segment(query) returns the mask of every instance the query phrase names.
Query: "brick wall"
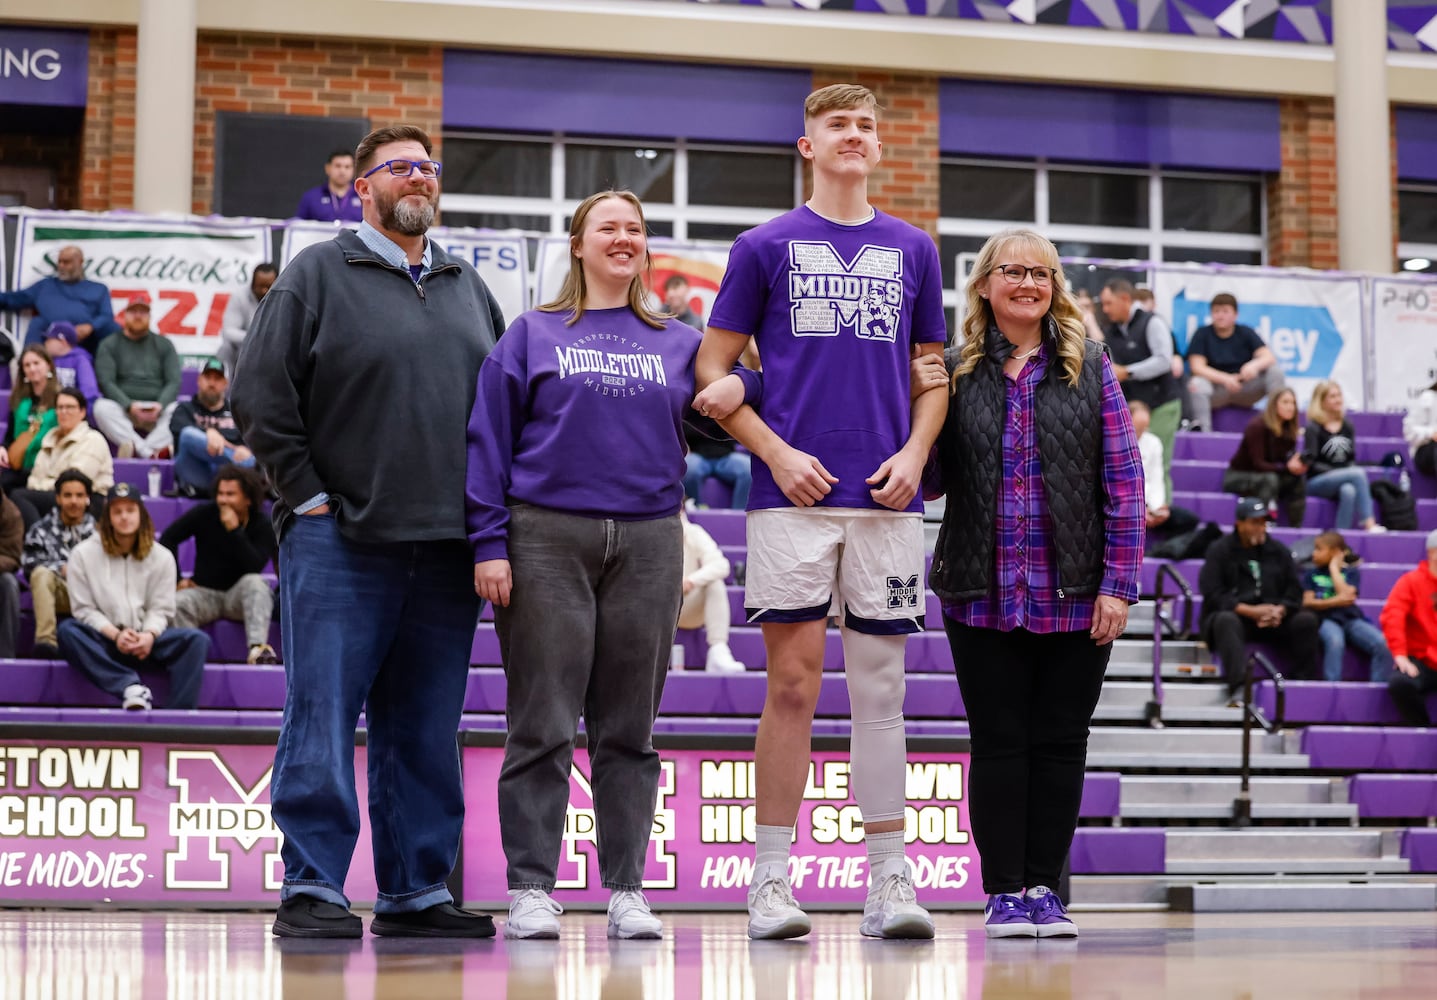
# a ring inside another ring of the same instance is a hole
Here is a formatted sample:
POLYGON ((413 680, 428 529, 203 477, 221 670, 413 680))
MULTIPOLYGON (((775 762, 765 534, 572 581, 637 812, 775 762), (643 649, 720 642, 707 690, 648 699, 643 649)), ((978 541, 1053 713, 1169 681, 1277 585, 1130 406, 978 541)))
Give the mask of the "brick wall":
POLYGON ((1275 266, 1302 266, 1323 269, 1338 268, 1336 160, 1333 100, 1324 98, 1282 98, 1280 104, 1281 171, 1268 182, 1268 262, 1275 266))
MULTIPOLYGON (((81 140, 79 132, 52 134, 37 134, 22 132, 0 132, 0 164, 9 167, 43 167, 53 171, 55 182, 55 209, 74 209, 79 207, 81 140)), ((50 207, 42 204, 36 207, 50 207)))
MULTIPOLYGON (((883 109, 879 119, 879 136, 883 144, 882 160, 869 179, 869 199, 874 206, 923 229, 936 239, 939 214, 938 79, 932 76, 823 70, 814 72, 814 89, 837 83, 858 83, 873 91, 883 109)), ((805 184, 811 189, 811 176, 805 184)))
POLYGON ((133 29, 117 30, 104 29, 90 32, 88 90, 82 141, 79 208, 92 211, 133 208, 134 195, 135 87, 137 61, 137 34, 133 29))
POLYGON ((197 42, 195 146, 193 212, 210 213, 213 196, 215 125, 217 111, 269 114, 368 118, 374 127, 402 122, 422 126, 438 141, 442 118, 442 47, 202 32, 197 42))

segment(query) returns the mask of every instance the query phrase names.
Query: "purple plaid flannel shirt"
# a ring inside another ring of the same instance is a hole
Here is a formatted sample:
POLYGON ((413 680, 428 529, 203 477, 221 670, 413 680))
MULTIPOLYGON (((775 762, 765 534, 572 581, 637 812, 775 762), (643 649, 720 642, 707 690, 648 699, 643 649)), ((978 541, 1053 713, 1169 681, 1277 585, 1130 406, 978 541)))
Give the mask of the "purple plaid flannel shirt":
MULTIPOLYGON (((994 575, 988 597, 943 606, 945 615, 963 625, 1007 631, 1023 628, 1036 633, 1089 630, 1096 598, 1058 596, 1052 539, 1055 529, 1044 495, 1034 416, 1035 390, 1050 364, 1051 347, 1046 337, 1039 353, 1014 379, 1006 378, 1006 414, 1002 437, 1003 467, 997 514, 994 575)), ((1098 593, 1118 597, 1130 603, 1137 601, 1145 531, 1144 481, 1139 452, 1127 405, 1106 353, 1102 361, 1102 456, 1101 489, 1105 527, 1104 574, 1098 593)))

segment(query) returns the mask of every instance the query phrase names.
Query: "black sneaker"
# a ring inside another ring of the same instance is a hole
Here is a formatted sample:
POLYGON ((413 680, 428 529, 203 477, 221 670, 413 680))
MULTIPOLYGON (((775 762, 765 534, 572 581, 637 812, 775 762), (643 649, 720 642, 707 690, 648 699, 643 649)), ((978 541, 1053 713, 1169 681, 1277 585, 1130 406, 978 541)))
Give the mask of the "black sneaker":
POLYGON ((459 908, 450 903, 442 903, 419 911, 376 915, 370 925, 371 933, 381 936, 400 937, 480 938, 491 938, 495 936, 495 928, 492 918, 486 914, 477 914, 459 908))
POLYGON ((40 660, 55 660, 60 658, 60 652, 56 644, 48 642, 36 642, 32 648, 32 658, 40 660))
POLYGON ((307 895, 296 895, 282 902, 278 909, 271 933, 279 937, 314 938, 336 938, 353 939, 362 937, 362 921, 345 907, 307 895))

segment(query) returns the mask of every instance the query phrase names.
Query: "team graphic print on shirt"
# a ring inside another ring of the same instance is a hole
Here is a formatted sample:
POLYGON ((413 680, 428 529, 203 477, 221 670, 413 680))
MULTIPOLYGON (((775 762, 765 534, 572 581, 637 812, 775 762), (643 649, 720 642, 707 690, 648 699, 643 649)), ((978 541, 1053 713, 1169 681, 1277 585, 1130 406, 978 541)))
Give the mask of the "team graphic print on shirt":
POLYGON ((582 377, 584 386, 601 395, 614 397, 637 396, 651 386, 664 386, 668 385, 662 355, 635 349, 639 346, 631 339, 615 334, 593 334, 577 340, 573 345, 556 347, 559 379, 582 377))
POLYGON ((789 242, 791 272, 789 276, 793 336, 835 336, 850 329, 860 339, 894 343, 904 302, 903 276, 904 270, 903 250, 865 244, 847 264, 829 241, 794 241, 789 242))

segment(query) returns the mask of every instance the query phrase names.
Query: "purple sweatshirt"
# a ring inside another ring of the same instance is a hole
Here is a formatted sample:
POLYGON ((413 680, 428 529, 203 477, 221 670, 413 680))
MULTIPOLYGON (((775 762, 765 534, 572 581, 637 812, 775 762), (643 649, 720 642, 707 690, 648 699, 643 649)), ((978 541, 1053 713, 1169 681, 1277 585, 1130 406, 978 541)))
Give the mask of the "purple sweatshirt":
POLYGON ((329 222, 362 222, 362 203, 351 185, 343 197, 336 199, 325 182, 305 192, 296 208, 294 217, 298 219, 329 222))
POLYGON ((53 359, 57 372, 57 377, 62 387, 73 387, 78 389, 84 396, 88 404, 92 406, 101 395, 91 357, 86 351, 72 348, 68 354, 53 359))
POLYGON ((660 331, 648 326, 626 307, 586 311, 574 326, 565 326, 569 313, 525 312, 510 325, 482 366, 468 428, 467 528, 477 561, 507 558, 508 502, 522 502, 580 516, 626 520, 654 519, 677 513, 682 503, 685 445, 682 424, 694 393, 694 363, 701 337, 693 328, 671 318, 660 331))

